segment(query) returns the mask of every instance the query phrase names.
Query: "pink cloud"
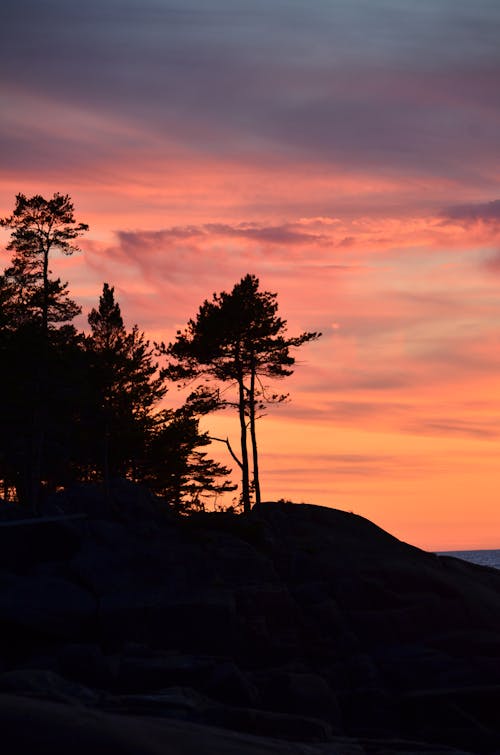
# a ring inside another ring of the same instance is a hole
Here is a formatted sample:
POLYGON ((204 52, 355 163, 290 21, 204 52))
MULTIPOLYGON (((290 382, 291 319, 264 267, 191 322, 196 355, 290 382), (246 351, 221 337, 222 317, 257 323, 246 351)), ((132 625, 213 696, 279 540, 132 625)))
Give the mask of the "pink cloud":
POLYGON ((484 262, 484 268, 488 271, 495 274, 495 275, 500 274, 500 250, 492 255, 488 255, 484 262))

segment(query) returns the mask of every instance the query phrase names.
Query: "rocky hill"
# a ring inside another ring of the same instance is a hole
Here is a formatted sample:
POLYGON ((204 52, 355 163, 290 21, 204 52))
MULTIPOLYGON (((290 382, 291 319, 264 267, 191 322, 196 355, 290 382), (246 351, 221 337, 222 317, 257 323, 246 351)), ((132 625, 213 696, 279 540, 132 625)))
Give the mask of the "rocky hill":
POLYGON ((186 755, 193 753, 305 753, 321 755, 376 753, 500 753, 500 571, 430 554, 404 544, 361 517, 334 509, 282 503, 264 503, 245 516, 205 514, 182 518, 167 514, 144 490, 123 484, 116 486, 111 504, 90 489, 81 488, 57 497, 46 521, 4 522, 0 525, 0 725, 15 754, 96 753, 186 755))

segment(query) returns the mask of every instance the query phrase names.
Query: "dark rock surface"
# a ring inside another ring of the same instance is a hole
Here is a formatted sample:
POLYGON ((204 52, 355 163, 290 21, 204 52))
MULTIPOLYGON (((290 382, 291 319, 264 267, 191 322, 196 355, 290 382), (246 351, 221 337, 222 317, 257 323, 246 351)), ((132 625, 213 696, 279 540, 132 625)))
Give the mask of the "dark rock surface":
POLYGON ((426 553, 400 542, 362 517, 332 509, 281 503, 261 504, 248 517, 209 513, 182 520, 162 512, 146 492, 123 484, 112 503, 99 507, 99 494, 82 490, 58 497, 50 521, 0 526, 0 723, 18 742, 12 753, 32 752, 22 721, 28 714, 33 722, 32 736, 47 744, 36 751, 58 753, 72 739, 71 720, 81 740, 74 752, 161 753, 341 753, 500 753, 500 571, 426 553))

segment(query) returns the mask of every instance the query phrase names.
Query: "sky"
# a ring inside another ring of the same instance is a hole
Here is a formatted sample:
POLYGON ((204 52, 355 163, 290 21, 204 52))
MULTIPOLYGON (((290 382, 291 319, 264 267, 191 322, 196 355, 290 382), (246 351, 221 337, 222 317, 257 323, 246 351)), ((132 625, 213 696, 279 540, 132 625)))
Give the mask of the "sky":
MULTIPOLYGON (((0 217, 13 211, 15 193, 70 193, 78 220, 91 225, 80 254, 52 261, 86 314, 97 302, 104 280, 114 286, 127 324, 138 323, 151 339, 169 341, 214 291, 229 290, 246 273, 256 274, 264 290, 275 291, 291 336, 306 330, 322 331, 322 338, 296 352, 296 373, 279 387, 290 392, 291 402, 272 409, 259 423, 263 497, 332 506, 366 516, 398 537, 428 550, 500 548, 500 39, 499 0, 210 0, 3 0, 0 34, 0 217)), ((237 440, 237 418, 227 414, 211 417, 206 427, 237 440)), ((212 449, 225 462, 224 448, 212 449)))

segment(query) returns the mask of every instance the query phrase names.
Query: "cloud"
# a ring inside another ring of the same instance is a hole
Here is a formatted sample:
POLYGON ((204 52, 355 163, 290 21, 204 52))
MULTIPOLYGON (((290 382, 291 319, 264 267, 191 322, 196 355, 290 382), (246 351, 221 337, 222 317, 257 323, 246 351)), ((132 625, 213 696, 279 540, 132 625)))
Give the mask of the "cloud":
POLYGON ((488 255, 486 259, 484 259, 482 265, 485 270, 496 275, 500 274, 500 250, 491 255, 488 255))
POLYGON ((406 428, 408 432, 433 436, 447 436, 465 438, 472 438, 480 440, 496 440, 500 437, 500 432, 497 419, 479 421, 458 419, 455 417, 434 417, 430 418, 421 419, 412 423, 406 428))
POLYGON ((320 286, 322 299, 330 295, 328 282, 354 271, 353 266, 339 262, 332 264, 323 251, 322 240, 294 225, 271 226, 254 222, 244 222, 236 224, 208 224, 174 226, 156 231, 117 231, 111 243, 84 241, 86 253, 83 261, 101 281, 120 282, 120 294, 133 321, 142 322, 145 313, 155 332, 161 327, 169 330, 182 324, 213 291, 230 290, 235 283, 249 272, 257 274, 264 289, 280 292, 280 304, 289 316, 291 329, 318 330, 317 306, 320 286), (314 309, 309 306, 315 298, 314 309), (156 307, 156 325, 153 319, 156 307))
POLYGON ((361 427, 365 429, 395 428, 399 429, 411 420, 417 412, 416 406, 410 402, 393 402, 389 395, 382 395, 379 391, 363 392, 355 401, 356 386, 345 387, 340 395, 347 398, 331 399, 332 384, 321 386, 316 392, 303 391, 300 386, 295 390, 291 387, 291 400, 285 404, 276 406, 273 410, 283 421, 294 423, 312 422, 337 427, 361 427), (378 399, 368 400, 376 395, 378 399))
MULTIPOLYGON (((498 125, 493 105, 498 99, 500 17, 497 7, 487 0, 479 0, 472 6, 460 0, 399 5, 385 0, 325 3, 321 0, 273 6, 260 0, 214 0, 206 6, 192 0, 179 4, 169 0, 90 1, 79 5, 60 0, 40 4, 37 0, 7 1, 3 13, 2 68, 5 72, 6 112, 17 114, 21 98, 32 97, 37 104, 28 123, 34 134, 42 121, 47 127, 38 149, 39 160, 51 145, 49 124, 65 123, 68 113, 68 138, 85 133, 71 116, 76 110, 115 124, 115 140, 94 134, 94 144, 106 142, 124 160, 140 148, 137 140, 119 128, 124 122, 152 152, 166 150, 173 143, 198 155, 224 160, 265 161, 271 170, 282 162, 298 163, 315 171, 367 171, 387 176, 445 176, 455 181, 485 180, 497 143, 498 125)), ((29 166, 29 158, 9 130, 2 138, 15 148, 9 159, 20 168, 29 166)), ((65 156, 51 153, 62 168, 65 156)))
POLYGON ((211 223, 197 225, 175 226, 155 231, 136 231, 118 230, 115 234, 116 241, 103 249, 88 247, 97 265, 103 259, 140 269, 142 275, 157 281, 171 281, 176 283, 199 280, 206 286, 210 281, 217 280, 219 287, 226 285, 226 281, 233 282, 251 270, 257 270, 264 275, 296 278, 300 267, 310 280, 319 275, 332 275, 353 270, 358 266, 343 261, 333 262, 329 258, 331 247, 335 242, 323 234, 304 231, 300 225, 293 223, 272 226, 255 222, 242 222, 237 224, 211 223))
POLYGON ((261 226, 255 224, 241 224, 234 226, 223 224, 207 224, 204 228, 207 232, 235 238, 244 238, 271 244, 288 245, 302 244, 311 242, 316 244, 326 242, 328 238, 326 235, 309 233, 299 230, 292 225, 268 226, 261 226))
MULTIPOLYGON (((111 243, 88 245, 87 263, 101 280, 119 284, 120 297, 130 321, 137 322, 159 340, 168 340, 214 291, 228 290, 248 272, 257 274, 264 290, 278 291, 281 315, 289 321, 290 333, 319 329, 325 335, 298 355, 300 382, 298 399, 279 413, 285 419, 312 417, 319 421, 347 424, 384 422, 399 430, 407 421, 403 407, 421 392, 490 377, 500 371, 499 352, 489 319, 485 322, 484 305, 488 285, 477 261, 484 258, 484 251, 457 253, 454 228, 440 229, 435 240, 436 218, 413 220, 363 218, 350 223, 341 218, 330 224, 323 217, 318 223, 291 221, 277 224, 241 219, 237 222, 174 224, 158 230, 118 230, 111 243), (336 244, 350 226, 356 226, 359 239, 354 248, 343 249, 336 244), (390 247, 369 240, 393 237, 390 247), (442 252, 438 244, 448 242, 449 248, 442 252), (337 393, 338 404, 331 401, 332 392, 337 393)), ((467 233, 459 244, 470 244, 467 233)))
POLYGON ((308 459, 308 467, 303 466, 303 457, 292 457, 274 453, 270 453, 267 458, 265 473, 266 478, 305 479, 313 473, 320 478, 329 477, 333 479, 337 477, 364 478, 392 476, 390 478, 414 478, 425 468, 429 468, 424 459, 416 455, 380 454, 333 453, 329 454, 316 454, 308 459))
MULTIPOLYGON (((294 219, 278 224, 249 220, 230 223, 224 222, 191 223, 184 225, 174 225, 156 230, 116 230, 115 239, 106 252, 110 257, 146 268, 151 264, 158 273, 192 268, 196 257, 201 271, 208 265, 222 263, 232 269, 257 265, 265 269, 279 271, 281 275, 297 277, 299 264, 302 271, 312 275, 320 270, 323 274, 345 271, 357 272, 361 280, 369 276, 380 283, 399 268, 404 276, 412 261, 448 249, 448 254, 455 253, 455 249, 468 249, 472 237, 456 233, 454 227, 444 227, 439 219, 431 217, 383 218, 365 216, 357 219, 322 218, 294 219)), ((424 310, 450 312, 460 306, 451 292, 444 290, 416 290, 412 279, 413 290, 386 292, 384 304, 376 303, 377 316, 370 320, 362 312, 371 303, 365 299, 362 307, 358 292, 351 296, 352 306, 346 309, 348 319, 363 319, 366 327, 385 316, 389 320, 424 310)))
POLYGON ((253 241, 279 245, 294 245, 308 243, 316 244, 325 242, 328 238, 326 235, 306 232, 300 227, 295 224, 284 224, 277 226, 266 226, 254 222, 246 223, 233 224, 221 223, 210 223, 199 225, 192 225, 181 227, 173 227, 152 232, 139 232, 117 231, 117 236, 121 244, 125 246, 135 246, 138 242, 143 245, 162 244, 166 242, 193 239, 201 240, 219 237, 226 237, 236 239, 247 239, 253 241))
POLYGON ((462 222, 466 224, 473 223, 482 222, 495 225, 500 224, 500 198, 489 202, 465 204, 452 206, 443 211, 443 216, 447 219, 453 221, 462 222))

